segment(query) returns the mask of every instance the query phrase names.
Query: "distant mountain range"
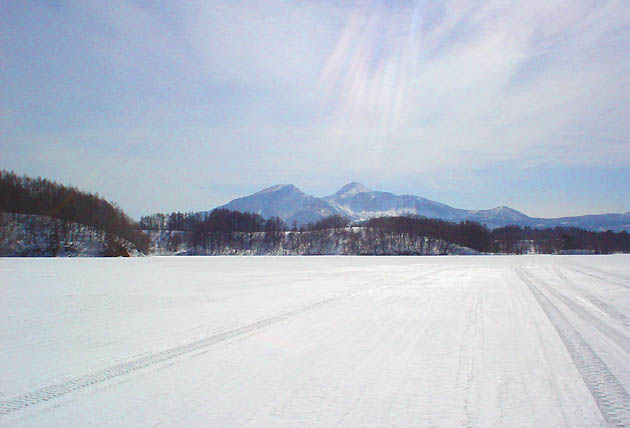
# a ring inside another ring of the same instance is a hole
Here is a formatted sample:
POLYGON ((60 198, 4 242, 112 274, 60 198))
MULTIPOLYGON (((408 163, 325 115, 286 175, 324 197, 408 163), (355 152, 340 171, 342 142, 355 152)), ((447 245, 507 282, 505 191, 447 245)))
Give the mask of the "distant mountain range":
POLYGON ((491 228, 514 225, 542 228, 561 226, 568 227, 577 227, 589 230, 602 231, 608 230, 619 231, 630 231, 630 212, 623 214, 609 214, 554 218, 533 218, 509 207, 503 206, 487 210, 468 210, 456 208, 415 195, 396 195, 391 193, 371 190, 359 183, 353 182, 344 186, 334 194, 320 198, 306 194, 292 184, 278 185, 267 188, 248 196, 236 199, 220 207, 236 211, 256 213, 266 218, 274 216, 280 217, 289 225, 295 224, 300 225, 312 222, 331 215, 338 214, 345 216, 355 221, 365 220, 374 217, 407 215, 411 214, 457 222, 471 220, 484 224, 491 228))

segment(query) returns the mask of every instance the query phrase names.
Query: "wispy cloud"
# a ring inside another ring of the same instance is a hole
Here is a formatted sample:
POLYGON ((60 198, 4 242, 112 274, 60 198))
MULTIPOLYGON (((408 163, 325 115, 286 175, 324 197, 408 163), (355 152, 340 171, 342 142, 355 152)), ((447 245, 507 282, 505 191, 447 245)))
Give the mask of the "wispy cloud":
MULTIPOLYGON (((630 167, 630 72, 630 4, 626 1, 460 1, 268 1, 149 3, 122 0, 4 5, 0 14, 2 65, 2 127, 3 167, 43 164, 27 155, 43 149, 73 152, 79 140, 83 152, 107 154, 112 146, 140 160, 141 175, 158 170, 195 168, 199 189, 210 176, 220 184, 261 181, 252 185, 291 181, 322 189, 348 178, 367 177, 403 188, 412 176, 437 190, 451 183, 456 188, 482 186, 496 174, 533 168, 630 167)), ((223 194, 203 204, 221 203, 223 194)), ((119 174, 134 177, 120 168, 119 174)))

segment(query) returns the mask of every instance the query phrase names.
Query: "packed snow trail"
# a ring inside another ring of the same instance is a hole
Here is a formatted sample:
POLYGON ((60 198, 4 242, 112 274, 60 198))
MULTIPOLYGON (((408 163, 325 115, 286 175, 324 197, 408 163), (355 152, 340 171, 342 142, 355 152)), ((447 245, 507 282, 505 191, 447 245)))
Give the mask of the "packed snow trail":
POLYGON ((630 258, 626 256, 595 257, 524 256, 518 257, 238 257, 52 260, 0 259, 1 314, 0 323, 0 426, 385 426, 629 426, 630 354, 630 258))

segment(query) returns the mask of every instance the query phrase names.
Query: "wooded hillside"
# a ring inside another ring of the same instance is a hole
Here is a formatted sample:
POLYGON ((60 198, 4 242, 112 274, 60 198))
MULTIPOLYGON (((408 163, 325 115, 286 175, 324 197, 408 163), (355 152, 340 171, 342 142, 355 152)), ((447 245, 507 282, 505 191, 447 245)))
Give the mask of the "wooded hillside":
POLYGON ((76 188, 62 185, 44 178, 32 178, 25 176, 19 176, 12 172, 1 170, 0 175, 0 211, 19 214, 30 214, 46 216, 66 222, 83 224, 106 233, 108 242, 114 243, 116 238, 124 239, 135 245, 138 250, 146 254, 149 249, 149 237, 142 232, 137 223, 132 220, 117 206, 94 194, 83 192, 76 188))

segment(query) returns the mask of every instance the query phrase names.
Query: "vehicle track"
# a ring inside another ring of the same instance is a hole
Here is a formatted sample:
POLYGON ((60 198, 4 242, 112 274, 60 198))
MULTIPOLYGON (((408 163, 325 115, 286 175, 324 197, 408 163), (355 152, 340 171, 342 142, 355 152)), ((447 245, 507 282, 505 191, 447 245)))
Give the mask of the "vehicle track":
POLYGON ((601 270, 593 268, 589 268, 592 272, 585 271, 583 266, 577 264, 572 262, 565 261, 561 264, 566 268, 580 274, 586 276, 602 281, 609 284, 613 284, 630 290, 630 280, 622 276, 605 272, 601 270), (593 273, 594 272, 599 273, 600 275, 593 273))
POLYGON ((430 272, 407 279, 392 283, 355 291, 344 292, 289 311, 284 311, 272 316, 258 320, 254 322, 211 335, 210 336, 123 363, 63 382, 44 387, 15 397, 11 399, 0 401, 0 415, 5 415, 31 406, 58 398, 66 394, 154 365, 170 360, 237 337, 255 334, 265 329, 296 317, 320 310, 324 308, 351 298, 362 296, 384 289, 394 287, 431 276, 434 272, 430 272))
MULTIPOLYGON (((552 360, 554 355, 546 344, 550 338, 545 336, 546 328, 540 324, 544 324, 544 320, 534 315, 535 306, 531 304, 526 304, 527 312, 537 339, 537 343, 545 362, 546 370, 548 374, 549 384, 552 390, 558 408, 561 410, 564 426, 571 426, 570 420, 567 414, 567 410, 560 399, 561 390, 562 390, 558 376, 559 374, 553 369, 554 365, 552 360)), ((525 289, 525 287, 520 287, 520 294, 525 301, 530 301, 534 297, 532 292, 525 289)))
POLYGON ((475 369, 475 357, 474 352, 479 329, 482 328, 480 320, 480 299, 478 295, 471 298, 470 306, 467 311, 465 327, 460 342, 459 350, 457 382, 461 387, 463 391, 463 406, 464 418, 460 425, 468 427, 474 426, 477 419, 475 405, 475 398, 476 392, 474 387, 475 369))
POLYGON ((584 309, 581 305, 577 304, 572 300, 557 290, 553 287, 530 274, 530 277, 540 283, 543 288, 547 290, 547 292, 562 302, 574 313, 594 327, 604 335, 614 342, 626 352, 630 353, 630 338, 611 327, 599 318, 596 317, 584 309))
POLYGON ((565 283, 570 284, 574 289, 579 290, 579 294, 588 300, 591 304, 610 317, 615 319, 626 327, 630 327, 630 318, 623 314, 607 303, 585 291, 585 287, 579 285, 565 275, 556 264, 553 267, 555 274, 565 283))
POLYGON ((615 427, 630 427, 630 396, 623 386, 611 372, 604 362, 558 309, 538 288, 534 283, 534 279, 521 268, 516 267, 516 274, 527 287, 538 302, 557 332, 564 344, 608 425, 615 427))

